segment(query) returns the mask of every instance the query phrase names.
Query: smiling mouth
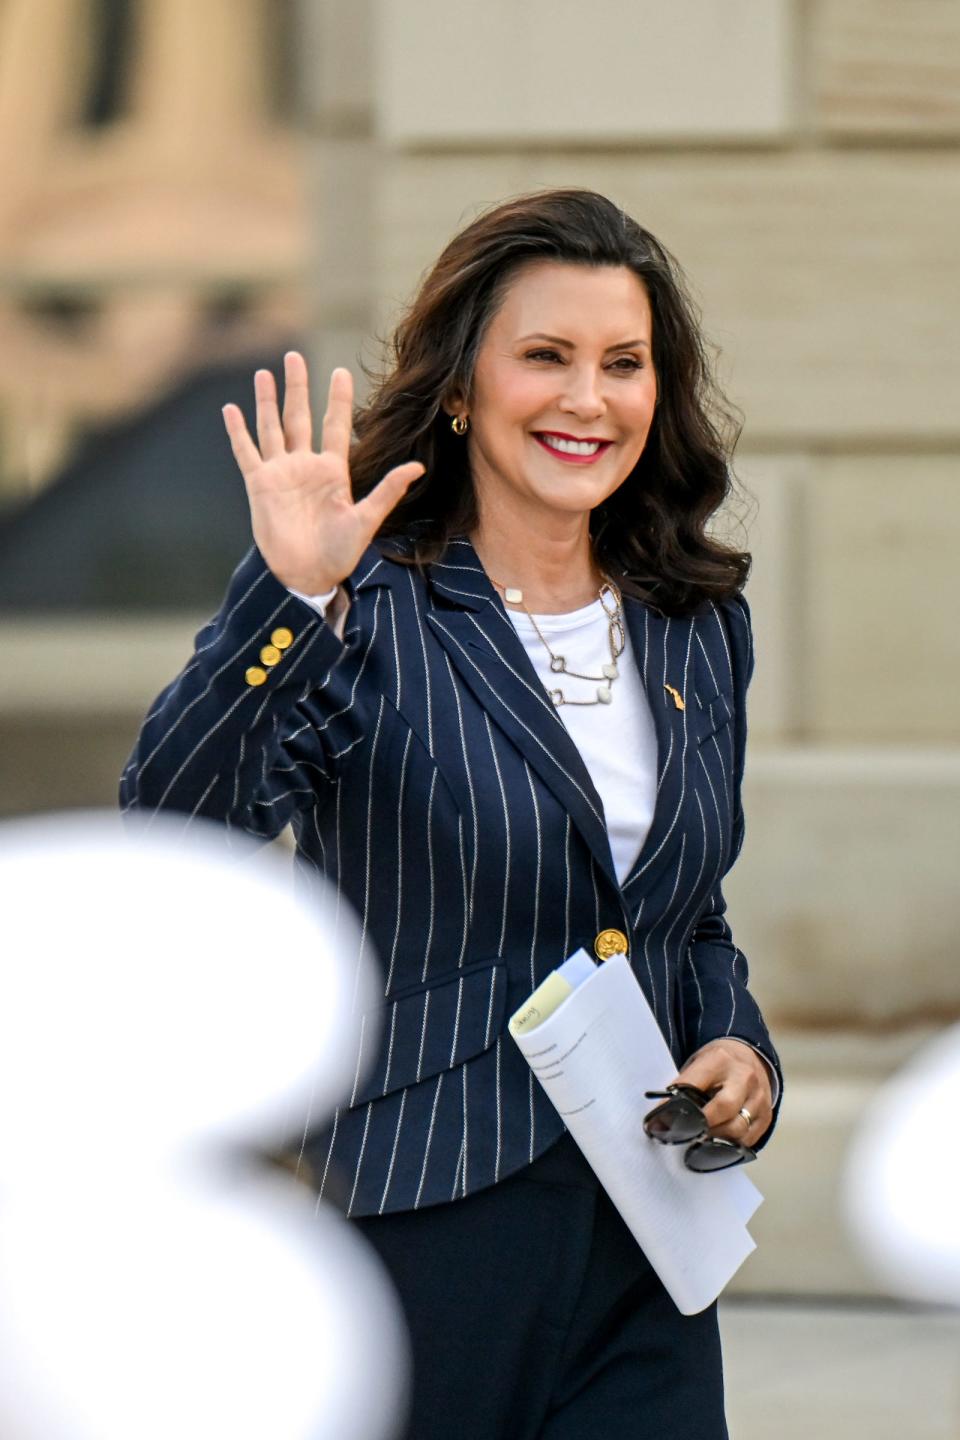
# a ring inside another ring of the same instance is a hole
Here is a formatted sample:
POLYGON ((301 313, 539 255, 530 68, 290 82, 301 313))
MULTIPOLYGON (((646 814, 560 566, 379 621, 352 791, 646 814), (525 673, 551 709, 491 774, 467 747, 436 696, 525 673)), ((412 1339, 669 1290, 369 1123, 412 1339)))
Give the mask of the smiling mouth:
POLYGON ((533 432, 534 437, 541 446, 551 454, 568 461, 587 463, 597 458, 607 450, 613 442, 597 439, 579 440, 546 432, 533 432))

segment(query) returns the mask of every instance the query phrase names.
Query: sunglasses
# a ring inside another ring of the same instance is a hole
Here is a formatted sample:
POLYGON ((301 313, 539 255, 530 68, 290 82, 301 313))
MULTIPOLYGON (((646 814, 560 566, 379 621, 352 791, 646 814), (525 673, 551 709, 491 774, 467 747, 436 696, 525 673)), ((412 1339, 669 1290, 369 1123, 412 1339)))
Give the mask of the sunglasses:
POLYGON ((683 1156, 685 1167, 696 1172, 707 1173, 750 1162, 756 1158, 756 1151, 733 1140, 709 1136, 709 1127, 703 1112, 712 1095, 691 1085, 679 1084, 667 1086, 663 1092, 645 1092, 648 1099, 660 1099, 664 1101, 645 1116, 643 1123, 645 1134, 660 1143, 687 1146, 683 1156))

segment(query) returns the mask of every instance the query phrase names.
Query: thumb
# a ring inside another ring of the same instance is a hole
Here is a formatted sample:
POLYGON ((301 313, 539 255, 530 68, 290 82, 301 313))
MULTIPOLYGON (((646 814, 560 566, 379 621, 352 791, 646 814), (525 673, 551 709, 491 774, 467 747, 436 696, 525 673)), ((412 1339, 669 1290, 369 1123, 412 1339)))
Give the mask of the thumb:
POLYGON ((425 473, 425 467, 420 461, 412 461, 393 468, 366 497, 357 503, 355 510, 369 528, 371 534, 375 533, 386 518, 403 497, 411 484, 425 473))

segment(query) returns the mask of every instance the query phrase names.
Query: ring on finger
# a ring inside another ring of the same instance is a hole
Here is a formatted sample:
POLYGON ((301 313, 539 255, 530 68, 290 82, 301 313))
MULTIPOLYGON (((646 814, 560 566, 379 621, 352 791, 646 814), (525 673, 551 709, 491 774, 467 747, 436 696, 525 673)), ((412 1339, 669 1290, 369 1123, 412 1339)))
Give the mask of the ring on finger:
POLYGON ((738 1113, 746 1121, 748 1130, 753 1125, 753 1118, 749 1110, 745 1107, 741 1107, 738 1113))

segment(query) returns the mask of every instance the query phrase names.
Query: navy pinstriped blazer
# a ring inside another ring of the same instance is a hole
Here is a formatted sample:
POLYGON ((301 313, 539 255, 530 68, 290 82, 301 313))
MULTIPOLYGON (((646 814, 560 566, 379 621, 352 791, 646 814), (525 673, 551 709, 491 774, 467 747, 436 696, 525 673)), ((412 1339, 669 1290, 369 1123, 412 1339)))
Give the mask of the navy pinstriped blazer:
POLYGON ((648 839, 622 886, 616 878, 599 795, 471 545, 462 538, 422 574, 371 546, 347 585, 352 601, 342 642, 319 615, 278 583, 254 549, 238 567, 219 615, 198 634, 194 656, 150 712, 120 786, 125 807, 161 808, 214 818, 268 838, 292 821, 301 860, 330 879, 359 913, 365 942, 381 957, 384 997, 380 1038, 364 1056, 374 1025, 362 1027, 354 1091, 329 1128, 308 1141, 310 1160, 324 1187, 334 1174, 352 1215, 400 1211, 463 1197, 525 1166, 559 1137, 564 1128, 505 1029, 508 1016, 555 965, 609 927, 628 936, 630 959, 679 1065, 706 1041, 729 1034, 749 1041, 780 1069, 725 917, 720 881, 740 850, 745 691, 753 667, 749 615, 744 599, 708 606, 694 618, 667 618, 625 596, 627 627, 656 725, 659 756, 657 803, 648 839), (248 685, 245 672, 279 626, 295 637, 263 685, 248 685))

